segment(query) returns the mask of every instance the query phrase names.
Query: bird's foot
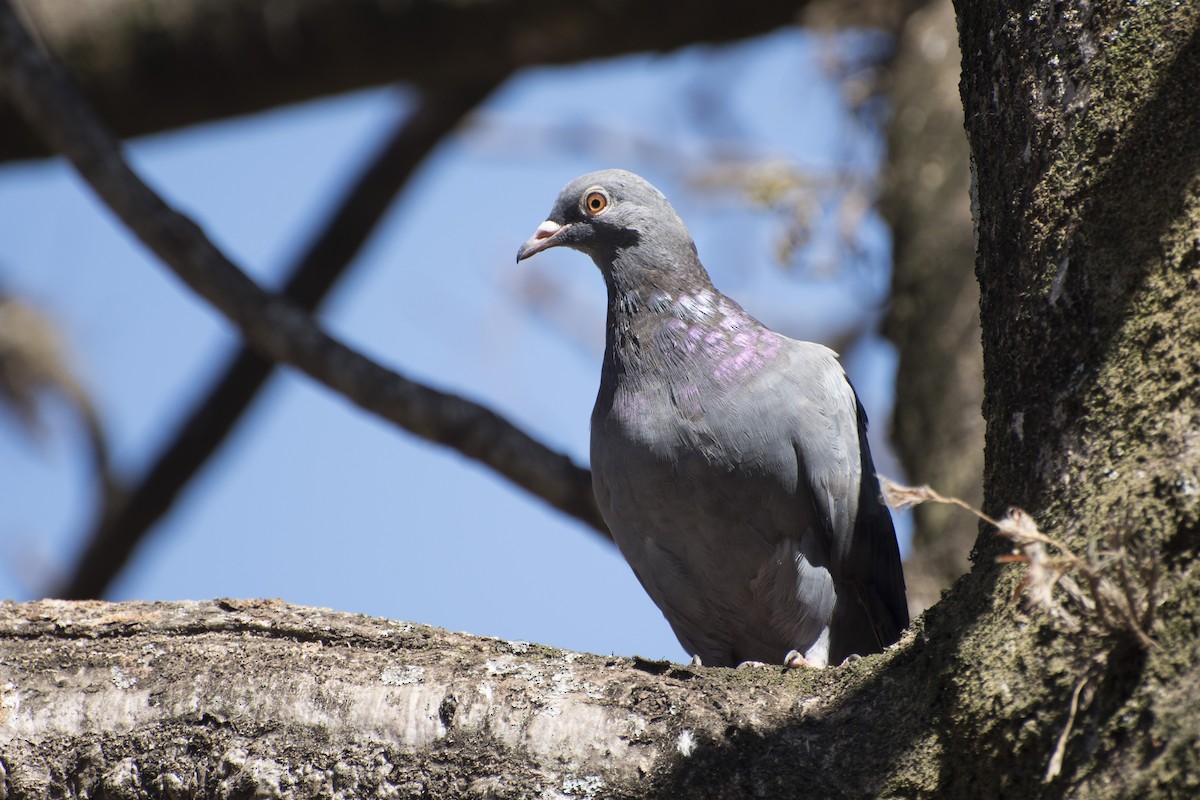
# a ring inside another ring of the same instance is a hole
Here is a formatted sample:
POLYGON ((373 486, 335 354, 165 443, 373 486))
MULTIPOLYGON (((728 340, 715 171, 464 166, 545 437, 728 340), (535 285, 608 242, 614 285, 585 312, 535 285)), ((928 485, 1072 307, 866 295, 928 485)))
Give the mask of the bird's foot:
POLYGON ((688 664, 688 668, 700 668, 704 666, 700 656, 698 654, 694 654, 688 664))
MULTIPOLYGON (((798 669, 807 668, 820 669, 824 665, 809 660, 797 650, 791 650, 785 657, 782 664, 785 669, 798 669)), ((770 664, 758 661, 745 661, 738 664, 736 669, 765 668, 778 667, 778 664, 770 664)))
POLYGON ((772 665, 759 661, 743 661, 735 667, 739 670, 756 668, 766 668, 772 666, 772 665))
POLYGON ((817 669, 822 668, 823 665, 810 661, 802 654, 796 650, 791 650, 786 655, 783 662, 784 667, 788 669, 795 669, 810 668, 817 669))

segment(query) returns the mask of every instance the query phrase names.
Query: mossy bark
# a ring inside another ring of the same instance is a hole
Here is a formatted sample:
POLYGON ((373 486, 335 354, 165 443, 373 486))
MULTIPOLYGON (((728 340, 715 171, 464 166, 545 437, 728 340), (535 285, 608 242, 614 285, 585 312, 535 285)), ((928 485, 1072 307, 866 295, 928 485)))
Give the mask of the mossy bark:
POLYGON ((972 650, 987 670, 979 678, 1015 697, 980 693, 1003 701, 994 722, 973 714, 983 727, 1017 736, 1016 747, 996 749, 995 773, 1027 767, 1023 750, 1044 754, 1052 725, 1064 725, 1074 687, 1085 681, 1059 786, 1085 796, 1186 796, 1200 772, 1197 662, 1200 582, 1194 562, 1200 530, 1200 113, 1195 87, 1200 74, 1200 3, 1132 4, 1076 2, 960 2, 958 8, 964 65, 962 89, 973 164, 985 363, 986 509, 1022 506, 1078 552, 1122 552, 1135 601, 1153 594, 1159 606, 1154 648, 1144 653, 1120 635, 1067 637, 1051 630, 983 629, 992 612, 981 593, 966 592, 980 609, 972 650), (1160 573, 1154 593, 1145 575, 1160 573))

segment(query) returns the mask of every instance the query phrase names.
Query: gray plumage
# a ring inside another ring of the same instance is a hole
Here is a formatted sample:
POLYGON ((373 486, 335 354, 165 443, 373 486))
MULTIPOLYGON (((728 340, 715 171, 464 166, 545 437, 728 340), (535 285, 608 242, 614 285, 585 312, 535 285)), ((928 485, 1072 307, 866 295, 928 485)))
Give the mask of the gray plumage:
POLYGON ((549 217, 518 253, 518 261, 553 246, 567 246, 589 255, 603 274, 608 290, 607 336, 600 387, 592 418, 591 451, 594 490, 602 512, 623 555, 688 652, 710 666, 732 666, 744 661, 779 663, 794 649, 813 665, 838 664, 849 655, 875 652, 896 641, 908 620, 902 569, 890 514, 882 504, 866 439, 866 417, 834 353, 823 345, 793 340, 771 331, 714 288, 684 224, 660 192, 634 173, 607 169, 575 179, 562 190, 549 217))

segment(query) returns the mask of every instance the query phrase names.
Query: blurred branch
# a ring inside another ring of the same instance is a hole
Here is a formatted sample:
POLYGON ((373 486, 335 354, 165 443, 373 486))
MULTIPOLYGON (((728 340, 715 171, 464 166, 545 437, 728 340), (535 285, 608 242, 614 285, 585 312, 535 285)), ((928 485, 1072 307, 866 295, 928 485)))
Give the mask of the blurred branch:
POLYGON ((696 183, 705 189, 738 193, 749 206, 767 211, 781 220, 783 230, 775 246, 774 258, 782 266, 802 265, 805 272, 814 276, 828 277, 864 261, 866 256, 861 240, 863 219, 869 211, 876 189, 874 177, 850 167, 820 172, 774 157, 750 161, 717 163, 698 178, 696 183))
MULTIPOLYGON (((572 63, 640 51, 664 51, 702 42, 723 42, 760 34, 793 22, 804 3, 782 0, 736 5, 669 0, 636 5, 636 24, 630 24, 631 4, 601 1, 563 3, 556 0, 493 0, 483 3, 431 0, 412 4, 373 0, 350 3, 333 0, 267 4, 254 0, 21 0, 22 11, 47 47, 66 64, 111 130, 123 138, 257 111, 367 87, 406 82, 425 87, 481 83, 526 65, 572 63)), ((0 161, 45 154, 46 150, 10 110, 0 107, 0 161)))
MULTIPOLYGON (((72 599, 101 598, 140 542, 173 505, 182 490, 231 433, 274 370, 275 364, 244 345, 194 408, 135 487, 109 495, 88 536, 82 554, 56 596, 72 599)), ((357 255, 375 226, 424 157, 495 87, 490 84, 466 87, 445 87, 424 92, 415 111, 403 118, 380 151, 367 161, 341 202, 295 265, 281 293, 307 312, 314 310, 357 255)))
MULTIPOLYGON (((899 357, 892 438, 909 481, 933 485, 980 508, 984 457, 983 365, 970 193, 969 150, 963 127, 963 107, 959 92, 960 63, 955 16, 950 0, 935 0, 907 15, 897 33, 897 48, 885 84, 893 111, 887 129, 888 160, 879 207, 892 231, 893 265, 891 296, 883 332, 896 346, 899 357)), ((939 599, 941 592, 969 568, 968 555, 978 531, 944 506, 928 504, 914 508, 913 550, 905 565, 910 611, 914 617, 939 599)))
POLYGON ((466 399, 419 384, 381 366, 324 333, 301 307, 283 296, 267 294, 221 252, 194 222, 172 209, 129 168, 117 146, 66 75, 50 58, 35 46, 5 0, 0 0, 0 85, 28 122, 54 150, 62 153, 116 215, 187 285, 222 312, 240 331, 246 342, 263 357, 292 365, 366 409, 423 438, 450 447, 490 467, 523 488, 602 532, 606 531, 592 495, 589 472, 562 454, 552 451, 492 411, 466 399))
POLYGON ((40 311, 17 298, 0 293, 0 403, 11 410, 32 436, 41 432, 41 395, 46 392, 55 392, 67 401, 84 426, 95 474, 105 497, 111 493, 112 479, 107 437, 90 397, 72 368, 54 323, 40 311))
POLYGON ((747 140, 712 132, 702 153, 680 149, 676 135, 669 132, 639 132, 622 126, 605 124, 598 119, 531 123, 493 114, 484 115, 474 130, 471 145, 484 153, 522 154, 534 158, 547 151, 581 156, 592 161, 630 165, 651 164, 657 173, 669 171, 711 196, 719 191, 740 197, 743 204, 769 212, 780 220, 782 231, 774 255, 782 266, 804 265, 811 274, 828 276, 848 265, 861 264, 865 257, 861 239, 863 218, 868 212, 878 188, 876 177, 860 164, 844 163, 822 168, 809 167, 778 156, 770 147, 751 145, 747 140), (826 251, 814 259, 808 250, 826 251), (812 248, 815 241, 824 247, 812 248))

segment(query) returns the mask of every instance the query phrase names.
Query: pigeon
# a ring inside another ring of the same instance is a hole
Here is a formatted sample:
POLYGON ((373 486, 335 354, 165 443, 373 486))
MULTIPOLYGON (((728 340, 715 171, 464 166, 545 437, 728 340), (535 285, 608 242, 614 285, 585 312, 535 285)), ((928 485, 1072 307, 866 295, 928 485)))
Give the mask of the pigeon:
POLYGON ((866 437, 867 416, 834 352, 821 344, 794 340, 767 328, 714 287, 685 225, 660 191, 631 171, 611 169, 586 174, 564 186, 550 214, 518 251, 517 262, 559 245, 589 255, 604 276, 608 298, 606 338, 599 389, 591 420, 591 461, 595 497, 619 549, 695 663, 711 666, 768 663, 821 667, 879 651, 895 642, 908 623, 904 578, 892 519, 882 501, 866 437))

